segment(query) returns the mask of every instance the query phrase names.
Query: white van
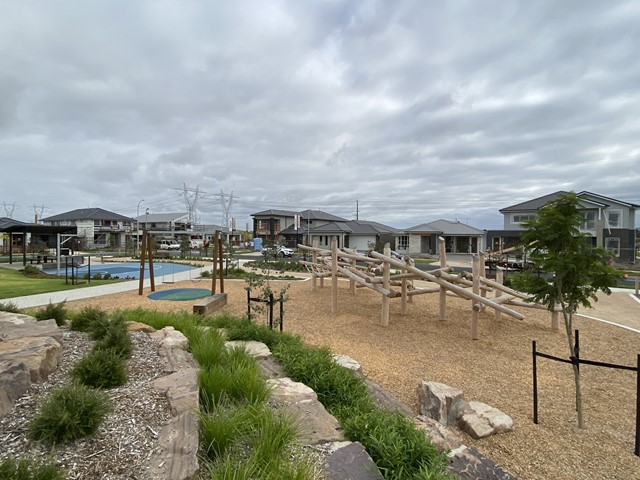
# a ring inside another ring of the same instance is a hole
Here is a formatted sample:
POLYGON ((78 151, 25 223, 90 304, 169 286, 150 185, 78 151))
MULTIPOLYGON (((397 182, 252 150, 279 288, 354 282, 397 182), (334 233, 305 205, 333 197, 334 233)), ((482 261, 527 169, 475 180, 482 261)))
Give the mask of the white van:
POLYGON ((158 241, 158 248, 162 250, 179 250, 180 248, 180 244, 176 241, 174 240, 162 239, 158 241))

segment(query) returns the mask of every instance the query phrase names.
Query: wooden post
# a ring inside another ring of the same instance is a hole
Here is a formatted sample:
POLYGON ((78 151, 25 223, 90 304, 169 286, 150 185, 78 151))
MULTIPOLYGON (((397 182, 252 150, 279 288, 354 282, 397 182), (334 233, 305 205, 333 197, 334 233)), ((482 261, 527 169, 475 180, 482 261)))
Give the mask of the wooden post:
MULTIPOLYGON (((444 286, 440 286, 439 299, 439 321, 446 321, 446 289, 444 286)), ((446 265, 446 250, 445 241, 443 237, 438 237, 438 242, 440 262, 440 267, 445 269, 446 265)))
MULTIPOLYGON (((405 263, 409 266, 415 266, 415 261, 408 256, 406 256, 404 257, 405 263)), ((413 303, 413 295, 408 295, 408 303, 413 303)), ((413 280, 411 280, 411 284, 413 288, 414 285, 413 280)), ((405 272, 409 273, 408 271, 405 272)))
MULTIPOLYGON (((479 254, 479 258, 480 262, 479 267, 480 271, 479 272, 480 277, 486 277, 486 268, 485 257, 485 253, 481 251, 479 254)), ((486 297, 486 290, 482 289, 480 293, 481 297, 486 297)))
POLYGON ((338 309, 338 288, 337 255, 337 242, 336 237, 332 237, 331 244, 331 248, 332 268, 331 272, 332 288, 332 314, 336 314, 338 309))
MULTIPOLYGON (((500 284, 503 284, 504 280, 504 271, 501 267, 497 267, 496 274, 496 282, 500 284)), ((495 310, 495 320, 498 321, 501 319, 502 312, 498 311, 500 310, 495 310)), ((499 289, 496 289, 495 293, 495 297, 496 299, 502 296, 503 292, 499 289)))
POLYGON ((147 231, 148 240, 147 238, 148 253, 149 273, 151 292, 155 292, 155 282, 153 264, 153 242, 151 234, 147 231))
MULTIPOLYGON (((312 250, 312 263, 316 264, 318 259, 317 249, 318 247, 318 239, 314 237, 313 241, 313 245, 314 250, 312 250)), ((317 277, 315 271, 316 270, 312 270, 312 283, 311 288, 312 292, 316 291, 317 287, 317 277)))
POLYGON ((218 244, 219 266, 220 288, 220 293, 224 293, 224 279, 223 256, 223 242, 221 238, 219 238, 218 240, 218 244))
MULTIPOLYGON (((382 299, 381 325, 385 327, 389 326, 389 304, 390 300, 388 296, 384 295, 382 299)), ((383 280, 382 287, 388 291, 390 287, 390 264, 386 260, 383 264, 383 280)), ((387 258, 391 255, 391 251, 390 244, 386 243, 384 247, 384 254, 387 258)))
POLYGON ((139 282, 138 296, 143 294, 144 276, 145 257, 146 253, 146 242, 147 238, 146 233, 142 237, 141 253, 140 258, 139 282))
MULTIPOLYGON (((473 285, 472 290, 475 295, 479 295, 479 290, 480 282, 479 278, 480 260, 478 256, 474 255, 473 258, 473 285)), ((471 327, 471 337, 474 341, 478 339, 478 318, 479 314, 477 310, 472 308, 471 327)))
MULTIPOLYGON (((355 280, 351 279, 350 280, 350 293, 354 295, 355 295, 356 291, 356 284, 355 280)), ((356 268, 356 261, 355 259, 351 259, 350 262, 351 267, 354 271, 356 268)))
POLYGON ((212 295, 216 295, 216 288, 217 266, 217 246, 218 242, 219 234, 220 233, 216 232, 214 238, 212 248, 213 265, 212 266, 212 282, 211 289, 212 295))
POLYGON ((636 276, 635 279, 635 294, 636 296, 640 295, 639 290, 640 292, 640 276, 636 276))

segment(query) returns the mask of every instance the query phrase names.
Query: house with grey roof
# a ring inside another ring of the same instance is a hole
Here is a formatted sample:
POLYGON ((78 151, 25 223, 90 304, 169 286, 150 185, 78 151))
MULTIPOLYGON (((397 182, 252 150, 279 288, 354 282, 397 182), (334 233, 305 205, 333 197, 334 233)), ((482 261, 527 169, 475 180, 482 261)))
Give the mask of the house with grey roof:
POLYGON ((82 209, 78 209, 41 219, 40 224, 50 226, 76 226, 78 238, 86 248, 100 248, 108 246, 112 246, 121 247, 125 246, 126 239, 131 232, 134 219, 112 212, 99 208, 86 208, 82 209))
POLYGON ((336 237, 339 248, 349 248, 361 251, 366 251, 376 247, 381 248, 386 242, 393 243, 393 236, 398 230, 380 223, 371 221, 349 220, 342 219, 342 221, 336 221, 316 223, 302 221, 297 230, 294 225, 281 232, 285 239, 285 244, 290 247, 294 247, 300 243, 312 244, 316 239, 320 248, 330 248, 332 238, 336 237))
MULTIPOLYGON (((635 220, 636 212, 640 205, 607 197, 587 191, 577 193, 580 203, 580 212, 584 215, 585 219, 580 229, 590 240, 593 245, 609 250, 617 257, 625 261, 635 261, 635 248, 637 237, 636 224, 635 220)), ((504 208, 498 211, 503 215, 504 230, 487 231, 488 246, 495 251, 518 245, 520 241, 520 235, 525 228, 522 223, 535 217, 539 208, 567 193, 563 191, 559 191, 504 208)))
MULTIPOLYGON (((0 217, 0 253, 4 253, 8 252, 10 237, 10 235, 3 233, 7 231, 7 228, 12 227, 16 225, 26 225, 26 223, 24 222, 7 217, 0 217)), ((22 239, 17 240, 22 242, 22 239)))
POLYGON ((306 225, 308 229, 314 230, 314 229, 332 222, 345 222, 348 220, 320 210, 305 210, 300 212, 284 210, 277 210, 272 209, 250 214, 253 218, 253 232, 254 238, 260 238, 274 242, 282 243, 286 240, 282 234, 283 231, 292 227, 296 230, 301 228, 302 225, 306 225))
POLYGON ((434 255, 438 255, 438 237, 444 237, 446 252, 456 254, 468 254, 477 253, 484 249, 485 231, 457 221, 452 221, 440 219, 433 222, 424 223, 395 233, 395 250, 399 253, 415 257, 434 255))

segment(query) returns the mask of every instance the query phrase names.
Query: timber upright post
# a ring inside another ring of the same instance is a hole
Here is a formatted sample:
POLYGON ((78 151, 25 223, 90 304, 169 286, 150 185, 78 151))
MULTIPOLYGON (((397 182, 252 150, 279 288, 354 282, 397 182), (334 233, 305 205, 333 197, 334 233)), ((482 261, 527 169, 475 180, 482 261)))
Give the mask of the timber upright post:
MULTIPOLYGON (((485 253, 481 251, 479 253, 479 258, 480 262, 479 267, 479 273, 481 277, 486 277, 486 270, 485 253)), ((486 291, 487 290, 483 289, 479 292, 481 296, 486 298, 486 291)))
POLYGON ((216 295, 216 288, 217 266, 217 260, 218 244, 219 232, 216 231, 213 241, 212 252, 213 261, 212 262, 212 280, 211 289, 212 295, 216 295))
MULTIPOLYGON (((389 326, 389 304, 390 300, 388 295, 382 294, 382 301, 381 325, 385 327, 389 326)), ((388 261, 384 261, 383 266, 383 280, 382 285, 383 289, 388 290, 390 289, 390 265, 388 261)), ((391 251, 390 244, 386 243, 384 247, 384 257, 391 257, 391 251)))
MULTIPOLYGON (((447 290, 444 286, 440 286, 439 297, 439 321, 446 321, 446 294, 447 290)), ((445 241, 443 237, 438 237, 438 245, 439 251, 440 267, 444 269, 447 265, 445 241)))
POLYGON ((142 237, 142 243, 141 248, 139 278, 139 284, 138 295, 143 295, 144 275, 145 258, 146 250, 146 242, 147 238, 146 233, 142 237))
MULTIPOLYGON (((473 259, 473 283, 472 290, 475 295, 479 295, 480 285, 479 275, 480 265, 480 260, 478 256, 474 254, 473 259)), ((471 327, 471 336, 473 340, 478 340, 478 318, 479 314, 478 309, 472 308, 471 327)))
POLYGON ((338 290, 337 259, 337 240, 335 236, 331 239, 331 248, 332 268, 331 272, 332 286, 332 314, 336 314, 338 309, 338 290))
POLYGON ((223 256, 223 243, 222 238, 217 238, 218 246, 219 269, 220 285, 220 293, 224 293, 224 279, 223 256))
POLYGON ((155 282, 153 264, 153 243, 151 234, 148 232, 146 232, 147 238, 148 255, 149 271, 150 284, 151 288, 151 292, 155 292, 155 282))
MULTIPOLYGON (((502 267, 498 266, 496 268, 496 282, 500 284, 501 285, 503 285, 504 279, 504 271, 502 267)), ((498 321, 501 319, 502 312, 501 311, 496 309, 495 312, 495 320, 498 321)), ((495 297, 496 299, 500 297, 503 293, 501 289, 497 288, 495 291, 495 297)))
MULTIPOLYGON (((317 237, 313 239, 312 244, 313 249, 312 252, 312 263, 316 265, 318 258, 318 254, 316 249, 318 248, 318 241, 317 237)), ((315 292, 317 288, 317 278, 316 271, 312 269, 312 279, 311 288, 312 292, 315 292)))

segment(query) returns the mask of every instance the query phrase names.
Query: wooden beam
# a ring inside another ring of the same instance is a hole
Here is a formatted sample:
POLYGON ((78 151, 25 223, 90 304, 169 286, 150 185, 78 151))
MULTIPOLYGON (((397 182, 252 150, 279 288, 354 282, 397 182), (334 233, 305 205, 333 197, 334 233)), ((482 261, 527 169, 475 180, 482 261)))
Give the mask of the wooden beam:
MULTIPOLYGON (((389 297, 385 295, 382 299, 381 326, 387 327, 389 323, 389 297)), ((390 290, 389 280, 390 282, 390 264, 387 262, 383 262, 383 281, 382 288, 386 290, 390 290)), ((391 251, 390 244, 386 243, 384 247, 384 254, 387 258, 391 256, 391 251)))
MULTIPOLYGON (((446 321, 446 290, 445 286, 441 285, 439 295, 439 321, 446 321)), ((446 258, 446 250, 445 241, 443 237, 438 237, 439 257, 441 270, 447 267, 446 258)))
POLYGON ((338 308, 338 278, 337 271, 338 267, 337 256, 337 241, 336 237, 332 237, 331 243, 332 275, 331 274, 332 282, 332 314, 337 314, 338 308))
MULTIPOLYGON (((499 266, 496 272, 496 283, 503 285, 504 277, 504 270, 501 268, 499 266)), ((496 300, 500 298, 502 296, 503 292, 501 289, 497 288, 495 290, 495 298, 496 300)), ((501 320, 501 313, 499 310, 495 310, 494 319, 497 321, 501 320)))
MULTIPOLYGON (((474 255, 473 258, 473 263, 472 267, 473 271, 473 294, 478 296, 480 283, 479 279, 480 275, 479 271, 480 267, 480 260, 478 256, 474 255)), ((477 304, 475 304, 472 310, 471 325, 471 338, 474 340, 478 340, 478 316, 479 314, 478 309, 475 308, 477 304)))
POLYGON ((395 291, 391 289, 385 289, 378 285, 368 283, 363 279, 354 274, 355 273, 343 267, 338 267, 338 272, 356 283, 358 287, 362 288, 363 287, 371 289, 377 292, 390 298, 395 298, 401 295, 395 291))

